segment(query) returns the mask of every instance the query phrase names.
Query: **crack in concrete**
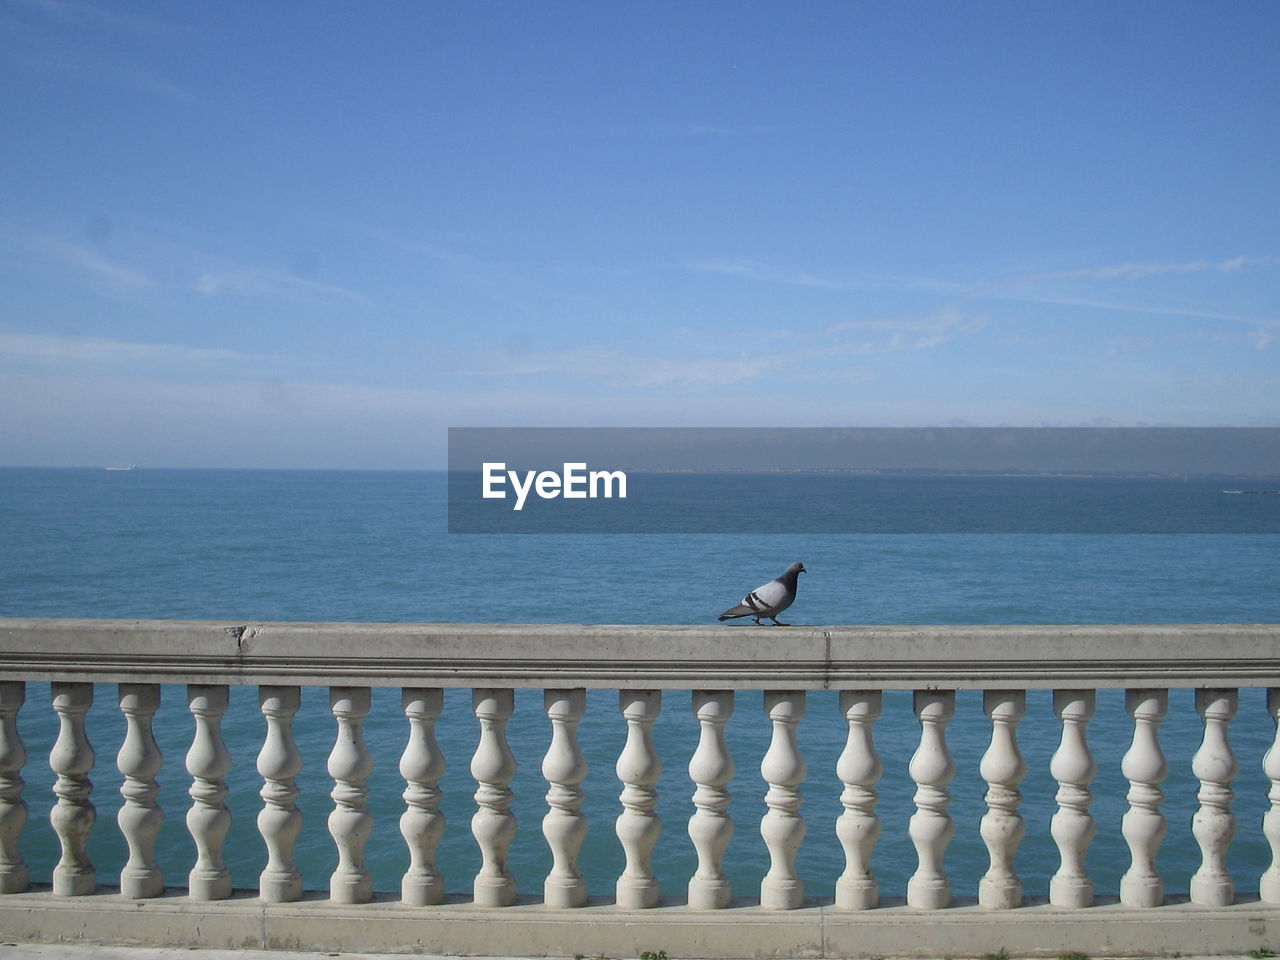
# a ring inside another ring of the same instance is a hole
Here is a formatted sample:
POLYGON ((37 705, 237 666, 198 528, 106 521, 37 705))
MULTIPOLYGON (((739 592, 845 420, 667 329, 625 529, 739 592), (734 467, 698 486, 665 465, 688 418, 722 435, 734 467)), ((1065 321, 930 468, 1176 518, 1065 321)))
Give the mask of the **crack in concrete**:
POLYGON ((246 638, 245 636, 249 629, 248 625, 238 625, 240 626, 228 627, 224 631, 236 639, 238 652, 242 651, 244 642, 246 638))

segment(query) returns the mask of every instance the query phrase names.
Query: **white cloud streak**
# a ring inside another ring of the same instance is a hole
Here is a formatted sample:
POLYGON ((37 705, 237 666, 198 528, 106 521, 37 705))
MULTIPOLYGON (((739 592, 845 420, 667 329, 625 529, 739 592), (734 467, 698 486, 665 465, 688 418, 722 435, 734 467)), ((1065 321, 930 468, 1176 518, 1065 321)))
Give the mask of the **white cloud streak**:
POLYGON ((685 263, 684 269, 697 273, 726 275, 775 283, 807 287, 831 289, 847 289, 849 284, 822 277, 802 270, 781 268, 750 259, 711 259, 685 263))
POLYGON ((743 354, 714 358, 694 358, 634 353, 612 346, 593 345, 567 350, 535 353, 450 372, 451 376, 510 378, 549 376, 561 382, 600 381, 636 388, 688 387, 697 388, 723 387, 756 379, 779 364, 776 358, 743 354))
POLYGON ((1079 307, 1103 311, 1152 315, 1175 316, 1262 326, 1280 326, 1280 320, 1243 316, 1221 312, 1191 309, 1179 306, 1165 306, 1109 300, 1022 294, 1007 294, 990 298, 1008 301, 1079 307))
POLYGON ((96 42, 104 33, 167 46, 173 36, 185 28, 151 19, 122 9, 120 4, 101 4, 79 0, 18 0, 29 15, 27 23, 14 16, 6 17, 8 31, 21 40, 13 45, 17 54, 11 57, 12 64, 33 72, 55 75, 78 82, 121 86, 187 104, 195 102, 195 97, 187 90, 142 62, 119 52, 120 43, 106 48, 96 42))
POLYGON ((115 290, 133 290, 154 287, 156 282, 148 275, 119 263, 92 249, 65 241, 51 238, 40 240, 36 246, 54 259, 82 270, 96 280, 115 290))
POLYGON ((548 351, 503 357, 465 369, 449 371, 450 376, 508 378, 551 377, 561 382, 601 381, 640 390, 674 388, 713 390, 782 375, 808 382, 867 378, 868 369, 848 366, 847 359, 938 348, 960 334, 980 330, 986 321, 950 309, 925 317, 844 322, 810 330, 774 330, 758 334, 750 332, 678 335, 682 349, 643 352, 600 344, 560 351, 548 351), (699 344, 695 350, 688 349, 690 343, 699 344), (743 343, 755 345, 744 351, 743 343))
POLYGON ((1226 260, 1214 261, 1204 259, 1180 262, 1124 262, 1117 264, 1064 271, 1032 274, 1011 278, 1007 283, 1032 283, 1047 280, 1074 279, 1080 278, 1101 280, 1122 279, 1138 279, 1169 274, 1191 274, 1209 272, 1227 273, 1240 271, 1250 267, 1280 264, 1280 257, 1274 256, 1247 257, 1238 256, 1226 260))
POLYGON ((217 348, 194 347, 171 344, 132 343, 92 337, 0 332, 0 357, 12 359, 28 359, 83 362, 109 366, 143 361, 163 369, 167 366, 216 363, 220 364, 267 360, 272 358, 217 348))
POLYGON ((205 296, 216 296, 230 294, 244 296, 271 296, 297 300, 336 299, 363 306, 371 304, 369 297, 339 286, 319 282, 287 273, 253 268, 229 268, 220 272, 205 272, 195 282, 195 289, 205 296))
POLYGON ((519 296, 509 292, 509 288, 522 286, 519 274, 507 267, 493 263, 474 255, 437 244, 408 239, 378 227, 358 223, 354 228, 363 235, 430 262, 452 281, 475 291, 493 302, 527 313, 533 312, 533 307, 519 296))
POLYGON ((1188 306, 1185 295, 1170 296, 1170 305, 1149 302, 1158 296, 1150 285, 1144 287, 1148 302, 1125 301, 1118 285, 1163 277, 1222 276, 1240 274, 1251 269, 1271 267, 1280 264, 1280 255, 1240 256, 1220 260, 1201 259, 1184 261, 1131 261, 1085 268, 1022 274, 1008 277, 971 291, 963 299, 1045 304, 1112 312, 1221 321, 1263 328, 1280 327, 1280 320, 1250 316, 1228 310, 1213 309, 1213 299, 1221 300, 1221 294, 1215 296, 1206 291, 1198 298, 1208 306, 1188 306))
MULTIPOLYGON (((775 340, 814 340, 838 338, 848 334, 879 335, 888 334, 888 340, 880 343, 893 343, 895 349, 903 349, 912 334, 923 335, 924 339, 976 332, 987 325, 987 317, 964 312, 952 304, 932 313, 911 317, 876 317, 841 321, 814 328, 789 327, 729 332, 697 332, 685 329, 678 335, 685 339, 704 339, 741 338, 775 340)), ((875 341, 864 340, 866 347, 860 352, 875 352, 875 341)))
POLYGON ((57 237, 35 237, 14 232, 13 243, 27 254, 73 268, 91 287, 120 296, 154 290, 185 295, 197 293, 205 297, 230 296, 277 299, 303 303, 337 302, 366 307, 374 302, 367 296, 351 289, 286 272, 228 260, 189 244, 174 243, 153 236, 133 234, 127 238, 130 263, 107 255, 96 248, 57 237))

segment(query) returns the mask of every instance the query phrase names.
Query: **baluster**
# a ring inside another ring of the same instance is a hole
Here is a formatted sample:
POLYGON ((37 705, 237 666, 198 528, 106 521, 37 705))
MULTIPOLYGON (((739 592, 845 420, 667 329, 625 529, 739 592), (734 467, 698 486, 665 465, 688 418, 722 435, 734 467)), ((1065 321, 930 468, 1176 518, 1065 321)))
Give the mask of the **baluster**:
POLYGON ((85 732, 85 716, 93 701, 92 683, 55 681, 51 685, 52 706, 59 718, 59 735, 49 755, 50 768, 58 775, 52 790, 58 799, 50 812, 50 822, 61 843, 61 857, 53 872, 52 892, 56 896, 75 896, 91 894, 96 888, 96 873, 86 851, 88 837, 96 820, 96 809, 90 800, 93 784, 87 775, 94 765, 95 754, 85 732))
POLYGON ((1167 777, 1167 765, 1158 740, 1158 728, 1167 711, 1169 691, 1162 689, 1133 689, 1126 691, 1126 709, 1133 719, 1133 737, 1131 746, 1122 759, 1121 772, 1131 784, 1127 796, 1129 808, 1122 818, 1122 833, 1131 851, 1131 865, 1121 879, 1120 894, 1122 904, 1138 907, 1155 907, 1164 903, 1164 887, 1156 865, 1157 850, 1167 831, 1166 819, 1159 809, 1164 796, 1158 785, 1167 777))
POLYGON ((989 786, 985 798, 987 810, 980 822, 980 832, 989 852, 990 868, 979 884, 979 904, 986 908, 1009 909, 1020 906, 1023 898, 1022 885, 1014 869, 1014 856, 1025 832, 1025 824, 1018 810, 1021 798, 1018 786, 1026 774, 1026 765, 1018 748, 1016 727, 1025 712, 1026 694, 1021 690, 984 690, 984 710, 990 721, 992 729, 990 744, 980 763, 980 774, 989 786))
POLYGON ((402 880, 402 901, 408 905, 421 906, 442 903, 444 894, 444 881, 435 862, 435 852, 445 826, 445 819, 438 806, 441 793, 437 785, 445 771, 445 761, 435 738, 435 721, 442 711, 443 695, 440 689, 406 689, 402 691, 403 710, 410 723, 409 738, 399 764, 399 771, 407 784, 402 796, 406 803, 406 808, 400 819, 400 829, 410 853, 410 865, 402 880))
POLYGON ((725 745, 724 728, 734 709, 734 691, 695 691, 692 695, 692 709, 700 724, 699 743, 689 763, 689 775, 696 785, 692 800, 696 809, 688 824, 688 832, 697 852, 698 866, 688 885, 688 906, 692 909, 715 909, 729 907, 731 900, 731 885, 723 869, 723 856, 733 833, 733 822, 727 811, 731 796, 726 788, 734 773, 734 763, 725 745))
POLYGON ((117 756, 117 767, 124 777, 120 790, 124 800, 116 819, 128 845, 129 857, 121 873, 120 884, 122 896, 134 899, 152 898, 163 893, 163 877, 154 855, 155 841, 162 824, 163 813, 156 800, 160 788, 155 778, 162 765, 162 756, 152 734, 152 719, 160 704, 160 688, 158 684, 121 683, 119 687, 119 706, 126 719, 126 735, 117 756))
POLYGON ((302 826, 302 815, 295 804, 300 791, 294 781, 302 766, 302 759, 292 736, 292 722, 300 704, 300 689, 295 686, 262 686, 259 690, 260 709, 266 719, 267 729, 263 745, 257 758, 257 770, 265 781, 259 793, 265 804, 257 817, 257 826, 268 850, 268 861, 259 879, 260 898, 267 902, 287 902, 299 900, 302 895, 302 878, 293 861, 293 849, 302 826))
POLYGON ((1203 740, 1192 761, 1192 773, 1202 782, 1197 795, 1200 805, 1192 819, 1192 831, 1202 852, 1202 863, 1190 880, 1190 897, 1193 902, 1209 906, 1224 906, 1234 903, 1234 885, 1226 864, 1226 854, 1236 829, 1236 819, 1229 809, 1234 796, 1230 784, 1238 772, 1238 764, 1229 744, 1228 726, 1237 709, 1238 695, 1236 689, 1197 689, 1195 693, 1196 708, 1204 722, 1203 740))
POLYGON ((517 830, 516 816, 508 810, 514 794, 508 785, 516 771, 516 763, 505 738, 505 724, 514 711, 514 692, 510 689, 474 689, 473 708, 480 725, 480 738, 471 763, 471 774, 478 783, 475 798, 478 808, 471 821, 471 829, 482 854, 482 865, 474 880, 474 900, 477 906, 507 906, 515 903, 517 892, 516 881, 508 867, 507 852, 517 830))
POLYGON ((1086 726, 1094 712, 1096 698, 1094 690, 1055 690, 1053 700, 1054 713, 1061 719, 1062 731, 1060 743, 1051 760, 1049 773, 1060 785, 1055 797, 1058 807, 1051 820, 1051 833, 1059 849, 1060 867, 1050 881, 1050 902, 1057 907, 1085 907, 1093 904, 1093 886, 1085 867, 1085 854, 1097 827, 1088 811, 1092 796, 1088 787, 1096 774, 1096 765, 1087 745, 1086 726))
POLYGON ((331 687, 328 702, 337 724, 336 740, 328 759, 327 771, 335 783, 330 795, 335 805, 328 818, 328 828, 338 852, 338 863, 330 879, 330 897, 333 902, 343 904, 366 903, 372 899, 372 877, 364 863, 363 852, 372 828, 373 819, 367 808, 368 789, 365 782, 373 767, 373 759, 363 740, 363 720, 370 710, 371 694, 369 687, 331 687))
POLYGON ((1269 867, 1261 876, 1259 886, 1261 901, 1268 903, 1280 903, 1280 688, 1267 689, 1266 699, 1268 712, 1275 729, 1273 741, 1265 755, 1262 764, 1264 774, 1270 782, 1268 795, 1269 807, 1264 815, 1262 828, 1271 850, 1271 859, 1269 867))
POLYGON ((875 786, 884 770, 874 747, 871 728, 881 712, 882 694, 877 690, 864 691, 846 690, 840 693, 840 709, 848 724, 848 733, 845 747, 837 762, 836 772, 844 787, 840 799, 844 809, 836 822, 836 831, 845 853, 845 868, 836 885, 836 906, 845 909, 871 909, 878 905, 878 884, 870 868, 871 852, 881 833, 881 824, 874 811, 877 801, 875 786))
POLYGON ((25 782, 20 773, 27 762, 27 754, 17 727, 16 716, 25 701, 25 683, 21 681, 0 681, 0 894, 18 893, 28 889, 29 880, 27 867, 19 852, 19 840, 28 818, 28 810, 22 794, 25 782))
POLYGON ((661 690, 619 690, 619 707, 627 725, 627 739, 615 767, 617 777, 624 785, 620 797, 623 810, 616 820, 615 829, 626 856, 626 866, 616 885, 616 899, 618 907, 630 909, 655 907, 659 901, 659 883, 651 868, 651 855, 661 830, 661 822, 655 811, 658 795, 654 787, 663 769, 652 740, 652 727, 661 710, 661 690))
POLYGON ((761 906, 767 909, 794 909, 803 905, 804 895, 803 883, 795 873, 795 858, 805 833, 805 821, 799 814, 802 798, 799 786, 807 775, 806 765, 797 745, 796 728, 806 709, 805 691, 767 691, 764 695, 764 710, 772 724, 771 743, 761 763, 761 776, 769 785, 765 798, 768 809, 761 822, 761 833, 770 853, 771 865, 761 884, 761 906))
POLYGON ((950 885, 943 871, 943 856, 954 831, 954 824, 946 811, 950 801, 947 786, 954 776, 955 768, 946 744, 945 729, 955 710, 955 692, 917 690, 914 694, 914 712, 921 726, 921 741, 909 764, 909 774, 917 786, 913 800, 918 810, 909 819, 909 833, 918 855, 918 869, 908 882, 907 901, 909 906, 925 909, 938 909, 948 906, 950 901, 950 885))
POLYGON ((189 875, 189 895, 193 900, 210 901, 228 898, 232 893, 231 875, 222 858, 222 847, 231 823, 231 815, 225 804, 227 789, 224 778, 231 768, 231 758, 221 735, 221 719, 229 704, 229 688, 225 685, 193 685, 188 685, 188 707, 194 718, 195 730, 191 746, 186 756, 186 769, 193 779, 188 792, 193 802, 186 816, 186 823, 197 849, 197 859, 189 875))
POLYGON ((545 710, 552 725, 552 738, 542 765, 542 774, 550 785, 546 798, 550 810, 543 818, 542 829, 553 856, 553 865, 544 882, 544 903, 550 907, 575 907, 584 905, 587 900, 586 884, 578 868, 578 853, 587 832, 587 822, 580 810, 584 797, 580 786, 587 773, 587 764, 579 745, 577 729, 586 707, 585 689, 545 690, 544 695, 545 710))

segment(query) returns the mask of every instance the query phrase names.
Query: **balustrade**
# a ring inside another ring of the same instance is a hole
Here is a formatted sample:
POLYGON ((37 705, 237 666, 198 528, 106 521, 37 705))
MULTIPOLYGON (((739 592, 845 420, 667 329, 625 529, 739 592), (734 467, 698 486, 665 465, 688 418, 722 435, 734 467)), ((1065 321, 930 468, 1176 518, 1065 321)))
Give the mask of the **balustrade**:
POLYGON ((444 896, 444 879, 436 866, 435 853, 445 828, 445 819, 439 808, 441 793, 438 784, 445 772, 445 760, 436 741, 435 723, 443 708, 443 691, 439 689, 406 688, 402 695, 403 711, 410 724, 409 738, 399 764, 399 772, 407 783, 403 795, 407 807, 400 820, 400 830, 408 848, 410 864, 402 879, 402 900, 409 905, 424 906, 442 903, 444 896))
POLYGON ((372 877, 364 863, 363 852, 372 828, 372 818, 367 809, 368 790, 364 782, 372 770, 372 757, 364 743, 362 732, 363 720, 370 710, 371 693, 368 687, 335 687, 330 690, 330 707, 337 723, 337 735, 326 769, 335 782, 331 795, 335 806, 328 819, 328 827, 338 852, 338 864, 330 879, 331 899, 337 903, 364 903, 372 898, 372 877))
POLYGON ((586 884, 578 868, 578 854, 587 832, 587 821, 580 811, 584 797, 581 785, 587 774, 587 765, 578 741, 577 727, 586 710, 586 693, 584 689, 546 690, 545 708, 552 725, 551 741, 541 769, 550 786, 546 799, 550 808, 543 821, 543 833, 553 854, 553 867, 545 879, 544 898, 548 906, 573 907, 585 905, 587 898, 586 884))
POLYGON ((692 699, 694 713, 700 725, 700 736, 697 748, 689 764, 689 776, 697 786, 691 800, 696 810, 689 820, 688 831, 698 856, 698 868, 689 882, 688 902, 694 909, 715 909, 727 907, 732 899, 730 882, 723 868, 724 854, 734 831, 733 821, 727 812, 730 796, 727 786, 733 777, 735 766, 726 744, 724 728, 734 709, 734 691, 694 691, 692 699))
POLYGON ((990 746, 981 759, 980 774, 989 786, 986 795, 987 810, 980 823, 980 833, 989 851, 990 867, 979 883, 979 903, 984 907, 1006 909, 1020 906, 1023 897, 1021 881, 1014 870, 1014 859, 1017 848, 1025 832, 1025 824, 1018 810, 1021 797, 1018 787, 1026 772, 1026 765, 1017 745, 1016 726, 1025 712, 1026 691, 988 691, 984 693, 984 710, 992 725, 990 746))
POLYGON ((1236 775, 1238 766, 1228 740, 1227 728, 1237 709, 1237 690, 1196 689, 1195 706, 1204 722, 1204 738, 1193 759, 1192 772, 1202 782, 1197 797, 1201 805, 1193 817, 1192 830, 1202 853, 1202 864, 1190 879, 1190 895, 1193 902, 1211 906, 1222 906, 1234 901, 1234 883, 1226 868, 1226 852, 1236 830, 1235 818, 1229 810, 1234 795, 1229 785, 1236 775))
POLYGON ((1267 709, 1274 731, 1272 742, 1263 759, 1262 768, 1270 783, 1268 795, 1269 806, 1263 820, 1263 832, 1270 846, 1271 858, 1269 866, 1259 880, 1260 896, 1262 901, 1275 904, 1280 903, 1280 687, 1267 690, 1267 709))
MULTIPOLYGON (((665 760, 653 734, 663 700, 662 688, 618 686, 618 714, 595 716, 584 686, 543 686, 543 707, 549 730, 541 760, 547 803, 540 823, 551 865, 540 881, 544 909, 584 908, 589 896, 580 859, 589 827, 584 811, 590 773, 578 731, 585 721, 616 724, 625 736, 613 770, 620 809, 612 828, 624 862, 612 896, 619 910, 650 910, 661 903, 654 859, 660 845, 679 844, 696 856, 684 900, 689 911, 722 911, 734 904, 728 861, 735 823, 729 813, 738 727, 756 723, 769 742, 757 757, 764 786, 760 835, 769 863, 760 880, 758 905, 773 912, 808 906, 800 854, 805 842, 830 845, 841 857, 832 906, 854 921, 875 916, 885 901, 875 866, 885 768, 873 731, 885 708, 884 689, 903 688, 906 679, 840 689, 835 721, 846 740, 829 768, 810 770, 806 688, 771 685, 779 678, 762 669, 753 687, 763 691, 763 717, 733 719, 737 689, 693 686, 686 730, 697 739, 687 767, 693 786, 687 837, 662 837, 657 788, 665 760), (837 814, 824 821, 801 815, 804 792, 840 791, 837 814)), ((1087 916, 1095 895, 1086 856, 1098 830, 1090 805, 1098 766, 1085 734, 1097 708, 1096 688, 1070 685, 1051 692, 1060 739, 1047 765, 1029 768, 1017 735, 1028 710, 1027 689, 993 684, 980 693, 986 728, 956 721, 957 689, 916 688, 911 706, 920 732, 910 757, 899 739, 888 761, 915 786, 910 798, 894 785, 893 803, 915 805, 905 832, 917 855, 913 874, 886 899, 922 911, 941 911, 953 905, 953 880, 946 868, 947 851, 957 830, 951 785, 958 771, 947 737, 988 739, 975 771, 985 783, 983 814, 970 810, 958 821, 987 847, 987 869, 964 896, 995 914, 1019 915, 1024 902, 1044 901, 1066 916, 1087 916), (1016 864, 1029 825, 1021 810, 1026 779, 1057 785, 1048 833, 1058 850, 1057 868, 1044 889, 1025 889, 1016 864)), ((1264 716, 1257 702, 1241 705, 1241 678, 1264 686, 1269 748, 1260 760, 1269 808, 1248 841, 1269 849, 1269 867, 1258 877, 1257 909, 1280 910, 1280 659, 1263 672, 1219 671, 1193 690, 1204 735, 1186 771, 1200 783, 1188 838, 1200 846, 1199 869, 1178 879, 1195 905, 1226 909, 1239 902, 1227 855, 1239 826, 1232 809, 1238 762, 1227 732, 1237 713, 1264 716)), ((518 759, 507 741, 508 724, 534 721, 516 708, 514 687, 474 685, 471 700, 478 736, 469 767, 476 784, 470 830, 481 859, 469 900, 478 908, 507 908, 535 890, 533 877, 515 877, 508 856, 519 829, 513 807, 518 759)), ((404 785, 399 827, 408 864, 401 877, 400 899, 405 908, 448 908, 445 878, 435 859, 447 829, 441 805, 447 765, 436 735, 437 722, 460 723, 446 711, 443 686, 403 685, 399 695, 406 732, 397 768, 404 785)), ((1132 741, 1114 769, 1128 784, 1127 809, 1107 844, 1128 846, 1129 862, 1118 882, 1121 908, 1150 912, 1167 903, 1157 855, 1170 827, 1161 809, 1169 767, 1158 734, 1170 708, 1168 685, 1130 685, 1123 696, 1132 741)), ((329 902, 354 906, 374 900, 374 877, 364 857, 373 830, 395 827, 373 822, 370 778, 384 744, 366 745, 363 728, 372 708, 369 672, 329 686, 329 705, 336 734, 327 762, 333 804, 326 823, 337 862, 329 883, 329 902)), ((220 729, 237 676, 186 686, 186 705, 194 725, 184 765, 190 781, 186 826, 195 847, 186 893, 211 908, 234 897, 224 849, 231 825, 227 778, 248 759, 231 755, 220 729)), ((262 781, 256 827, 266 854, 256 893, 266 905, 303 900, 303 882, 293 854, 304 827, 297 782, 305 761, 292 733, 302 694, 287 670, 275 672, 257 690, 264 729, 255 767, 262 781)), ((123 801, 115 818, 129 853, 119 869, 121 897, 146 902, 166 892, 155 852, 163 821, 158 784, 164 761, 152 729, 163 689, 153 674, 114 666, 125 730, 117 755, 123 801)), ((73 672, 50 686, 58 736, 52 745, 40 744, 56 777, 50 823, 62 853, 49 879, 53 896, 74 900, 99 890, 88 842, 95 825, 89 716, 94 686, 73 672)), ((24 679, 0 678, 0 894, 21 896, 32 884, 19 844, 30 831, 23 775, 30 750, 18 730, 28 691, 24 679)), ((1054 679, 1027 670, 1020 679, 1043 689, 1054 679)), ((595 680, 577 666, 562 677, 595 680)))
POLYGON ((135 899, 154 897, 163 892, 163 877, 154 855, 155 844, 163 819, 163 813, 157 802, 159 787, 155 778, 162 765, 162 757, 152 734, 152 718, 160 704, 160 686, 153 684, 119 684, 119 704, 127 723, 126 734, 117 757, 117 765, 124 778, 120 791, 125 800, 118 813, 119 827, 128 844, 129 857, 120 875, 121 895, 135 899))
POLYGON ((1121 902, 1131 906, 1151 907, 1160 905, 1164 899, 1163 882, 1156 868, 1156 852, 1167 831, 1166 820, 1159 808, 1164 796, 1158 785, 1166 779, 1168 768, 1158 740, 1158 728, 1167 711, 1168 696, 1166 690, 1128 690, 1126 694, 1126 708, 1133 721, 1133 741, 1122 761, 1122 774, 1131 782, 1128 794, 1129 808, 1122 819, 1122 831, 1131 851, 1131 865, 1121 879, 1121 902))
POLYGON ((506 741, 505 726, 514 710, 514 693, 508 689, 476 689, 473 694, 473 709, 481 727, 480 739, 471 763, 471 774, 479 785, 474 797, 479 808, 471 821, 472 832, 482 856, 482 866, 474 881, 474 899, 479 906, 508 906, 515 903, 517 892, 516 881, 508 867, 507 852, 517 830, 516 816, 508 810, 514 795, 508 785, 516 771, 516 761, 506 741))
POLYGON ((195 720, 195 730, 191 747, 186 756, 186 767, 193 780, 189 792, 193 802, 186 819, 188 829, 196 845, 196 860, 188 880, 189 895, 196 900, 218 900, 230 897, 232 890, 231 874, 222 857, 222 847, 231 824, 231 814, 224 803, 228 792, 224 777, 232 769, 232 758, 222 738, 221 720, 229 705, 229 688, 224 685, 193 685, 188 685, 188 707, 195 720))
POLYGON ((18 848, 18 841, 28 820, 27 806, 22 796, 25 781, 20 774, 27 761, 27 754, 17 727, 17 715, 25 700, 25 684, 13 681, 0 681, 0 894, 25 891, 28 885, 28 870, 18 848))
POLYGON ((1050 774, 1059 784, 1056 799, 1058 807, 1051 820, 1051 834, 1059 849, 1060 865, 1050 882, 1049 900, 1054 906, 1075 907, 1091 906, 1094 901, 1093 884, 1086 871, 1085 854, 1096 831, 1096 824, 1089 812, 1091 797, 1089 786, 1096 774, 1096 765, 1087 744, 1086 727, 1095 710, 1095 693, 1091 690, 1056 690, 1053 696, 1053 708, 1061 723, 1061 741, 1050 762, 1050 774))
POLYGON ((954 713, 955 691, 917 691, 914 696, 914 711, 921 728, 920 744, 909 762, 908 773, 918 786, 913 799, 917 809, 910 819, 908 831, 917 853, 918 868, 907 884, 907 902, 909 906, 925 909, 940 909, 950 903, 950 884, 943 870, 943 856, 954 832, 954 824, 946 810, 951 802, 947 787, 954 775, 955 768, 946 744, 945 728, 954 713))
POLYGON ((772 740, 761 764, 761 775, 770 786, 764 798, 768 810, 761 822, 761 832, 771 857, 771 865, 761 884, 761 906, 770 909, 793 909, 803 905, 805 888, 795 869, 796 856, 805 833, 805 824, 798 811, 802 801, 799 786, 806 778, 807 768, 798 748, 796 727, 805 712, 805 695, 803 691, 764 693, 764 709, 772 724, 772 740))
POLYGON ((50 814, 50 822, 61 844, 61 857, 53 872, 52 883, 54 895, 75 896, 92 893, 97 887, 96 871, 87 854, 88 836, 96 820, 96 809, 90 799, 93 787, 88 775, 95 762, 95 755, 85 731, 85 717, 93 702, 92 684, 79 682, 54 682, 51 688, 52 704, 59 720, 59 735, 49 755, 50 768, 58 775, 53 790, 58 799, 50 814))
POLYGON ((302 815, 295 804, 299 793, 295 780, 302 767, 302 757, 294 742, 292 731, 293 718, 300 706, 300 691, 298 687, 280 686, 265 686, 259 689, 259 704, 267 725, 263 746, 257 758, 257 768, 264 781, 260 794, 264 805, 258 815, 257 824, 267 849, 268 860, 259 880, 260 897, 267 902, 289 902, 302 897, 302 877, 293 860, 293 850, 302 827, 302 815))
POLYGON ((616 885, 616 898, 619 906, 629 908, 650 908, 659 903, 659 884, 652 868, 652 853, 661 831, 661 821, 655 812, 658 796, 655 785, 662 771, 661 759, 654 746, 651 729, 661 710, 661 690, 620 691, 620 709, 627 726, 627 740, 616 764, 615 773, 624 786, 619 798, 624 810, 616 819, 616 832, 626 858, 626 866, 616 885))
POLYGON ((878 884, 871 868, 871 855, 881 831, 881 824, 874 811, 877 803, 876 786, 884 769, 873 743, 872 726, 881 713, 882 695, 880 691, 848 690, 840 693, 840 709, 848 725, 846 745, 837 762, 836 773, 844 787, 840 797, 844 810, 836 821, 836 832, 844 850, 846 866, 836 885, 836 906, 852 910, 864 910, 876 907, 879 902, 878 884))

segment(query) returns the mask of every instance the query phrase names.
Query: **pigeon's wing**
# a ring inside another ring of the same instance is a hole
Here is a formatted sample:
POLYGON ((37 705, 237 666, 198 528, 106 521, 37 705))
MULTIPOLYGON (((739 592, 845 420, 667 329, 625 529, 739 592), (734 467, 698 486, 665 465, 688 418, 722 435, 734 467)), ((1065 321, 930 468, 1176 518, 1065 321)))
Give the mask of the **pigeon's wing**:
POLYGON ((753 600, 762 606, 772 610, 780 605, 789 602, 788 591, 782 580, 774 579, 759 587, 745 598, 743 602, 747 603, 753 600))

